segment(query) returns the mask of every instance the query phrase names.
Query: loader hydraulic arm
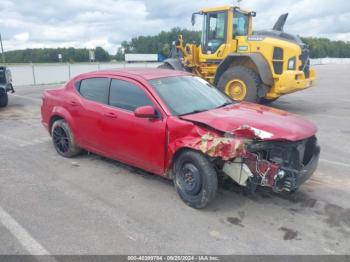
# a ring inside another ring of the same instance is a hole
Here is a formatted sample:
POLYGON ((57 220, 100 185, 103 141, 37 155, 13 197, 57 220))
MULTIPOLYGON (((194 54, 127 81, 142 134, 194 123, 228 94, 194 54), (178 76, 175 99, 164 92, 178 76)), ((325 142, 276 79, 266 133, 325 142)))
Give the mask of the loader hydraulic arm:
POLYGON ((176 42, 176 48, 180 53, 181 51, 182 57, 186 57, 188 55, 185 48, 183 44, 184 40, 183 42, 183 37, 181 34, 178 36, 178 40, 176 42))

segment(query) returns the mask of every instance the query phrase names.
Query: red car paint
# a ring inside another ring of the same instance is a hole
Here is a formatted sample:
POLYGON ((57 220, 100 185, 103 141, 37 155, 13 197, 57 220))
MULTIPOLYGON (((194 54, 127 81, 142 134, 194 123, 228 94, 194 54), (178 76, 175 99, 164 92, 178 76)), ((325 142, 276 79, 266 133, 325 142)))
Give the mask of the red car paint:
POLYGON ((186 116, 174 116, 146 80, 165 77, 189 75, 185 72, 155 69, 129 69, 127 70, 111 70, 88 73, 77 76, 68 82, 63 88, 47 90, 43 96, 43 103, 41 108, 43 125, 50 131, 54 119, 58 117, 63 118, 69 125, 79 146, 89 151, 112 158, 163 176, 168 176, 175 154, 184 148, 192 148, 213 157, 219 157, 226 160, 247 154, 244 145, 247 138, 252 138, 269 141, 276 140, 285 140, 294 141, 303 139, 313 136, 316 132, 316 127, 308 121, 289 113, 264 106, 247 103, 241 103, 186 116), (162 117, 154 119, 136 117, 134 113, 85 99, 77 91, 74 85, 77 81, 92 77, 105 77, 128 81, 143 89, 162 117), (224 132, 232 132, 233 136, 224 137, 224 132))
POLYGON ((297 141, 314 135, 317 130, 313 124, 293 114, 270 107, 246 102, 240 103, 229 106, 182 117, 184 119, 205 124, 214 127, 219 130, 225 132, 232 132, 238 135, 248 135, 247 132, 241 132, 250 129, 245 127, 253 127, 259 130, 263 130, 271 134, 271 136, 266 137, 265 140, 282 140, 297 141))

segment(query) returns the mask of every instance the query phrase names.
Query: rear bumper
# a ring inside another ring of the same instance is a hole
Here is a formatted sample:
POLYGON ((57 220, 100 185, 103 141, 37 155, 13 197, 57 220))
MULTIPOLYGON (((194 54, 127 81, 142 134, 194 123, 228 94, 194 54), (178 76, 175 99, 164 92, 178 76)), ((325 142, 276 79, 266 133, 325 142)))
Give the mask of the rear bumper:
POLYGON ((8 84, 9 85, 0 85, 0 93, 6 93, 11 91, 13 93, 15 92, 13 86, 8 84))
POLYGON ((285 71, 276 81, 275 85, 267 95, 267 98, 271 98, 269 99, 275 98, 281 95, 287 94, 302 90, 310 87, 314 85, 315 84, 316 74, 314 69, 310 69, 308 78, 306 78, 304 72, 302 71, 285 71))

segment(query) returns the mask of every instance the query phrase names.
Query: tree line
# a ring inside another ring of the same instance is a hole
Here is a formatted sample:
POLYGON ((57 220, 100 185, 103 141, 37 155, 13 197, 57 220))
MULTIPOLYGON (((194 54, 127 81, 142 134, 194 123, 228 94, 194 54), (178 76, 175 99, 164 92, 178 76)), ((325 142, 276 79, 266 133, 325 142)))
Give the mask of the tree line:
MULTIPOLYGON (((165 57, 169 56, 173 41, 176 41, 179 34, 183 34, 184 40, 188 43, 199 43, 201 34, 199 31, 193 31, 185 29, 174 28, 169 31, 162 31, 158 34, 153 36, 140 36, 133 38, 129 41, 123 41, 116 54, 110 54, 101 47, 96 47, 95 51, 95 61, 104 62, 113 60, 124 61, 124 53, 157 53, 165 57)), ((89 62, 89 49, 83 48, 70 48, 53 48, 31 49, 9 51, 5 52, 6 62, 11 63, 25 63, 56 62, 60 62, 58 54, 62 54, 62 62, 89 62)), ((302 37, 303 42, 307 44, 310 49, 310 58, 316 58, 333 57, 344 58, 350 58, 350 42, 338 41, 332 41, 326 38, 302 37)))
POLYGON ((324 38, 302 37, 302 41, 308 45, 310 50, 310 57, 313 58, 323 58, 327 57, 342 58, 350 58, 350 42, 338 41, 331 41, 330 39, 324 38))
MULTIPOLYGON (((4 53, 5 57, 7 63, 41 63, 64 62, 88 62, 90 58, 89 55, 89 49, 83 48, 75 48, 72 47, 68 48, 40 48, 32 49, 18 50, 8 51, 4 53), (61 55, 61 59, 59 58, 59 54, 61 55)), ((111 57, 109 53, 101 47, 97 47, 94 49, 95 57, 95 61, 99 61, 102 62, 111 60, 111 57)))

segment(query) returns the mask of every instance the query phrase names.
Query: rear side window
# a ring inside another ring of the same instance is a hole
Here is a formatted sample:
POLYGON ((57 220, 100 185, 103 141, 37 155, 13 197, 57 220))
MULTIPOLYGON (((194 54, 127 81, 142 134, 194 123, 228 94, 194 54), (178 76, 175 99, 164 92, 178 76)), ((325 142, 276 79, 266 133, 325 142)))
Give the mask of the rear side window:
POLYGON ((80 86, 79 91, 82 96, 87 99, 101 103, 107 104, 108 102, 108 91, 110 80, 109 78, 88 78, 90 79, 86 79, 82 80, 80 86))
POLYGON ((137 107, 144 106, 148 105, 153 106, 153 104, 145 93, 140 88, 133 84, 129 82, 120 80, 113 79, 111 83, 110 89, 109 104, 112 106, 120 108, 127 110, 134 111, 137 107))

